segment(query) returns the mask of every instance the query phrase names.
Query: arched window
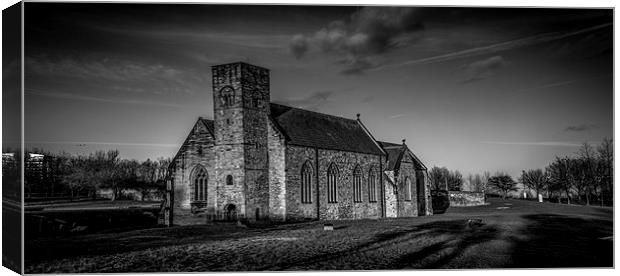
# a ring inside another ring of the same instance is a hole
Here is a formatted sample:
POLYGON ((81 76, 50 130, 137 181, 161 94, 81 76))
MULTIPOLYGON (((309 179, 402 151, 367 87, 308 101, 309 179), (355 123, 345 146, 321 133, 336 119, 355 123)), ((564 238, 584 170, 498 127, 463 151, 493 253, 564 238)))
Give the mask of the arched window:
POLYGON ((362 176, 361 169, 359 165, 357 165, 353 171, 353 196, 354 202, 362 202, 362 176))
POLYGON ((328 167, 327 178, 327 184, 328 202, 331 203, 336 203, 337 201, 337 185, 338 171, 337 166, 333 163, 328 167))
POLYGON ((376 176, 377 178, 374 168, 371 168, 369 172, 368 179, 368 188, 369 198, 369 202, 377 202, 377 197, 376 176))
POLYGON ((312 201, 312 184, 313 174, 311 162, 307 161, 303 164, 301 172, 301 199, 302 203, 311 203, 312 201))
POLYGON ((405 199, 407 201, 411 201, 412 197, 411 196, 411 182, 409 177, 405 177, 404 188, 405 195, 404 193, 405 199))
POLYGON ((207 197, 207 191, 208 175, 206 170, 201 166, 197 166, 194 170, 191 177, 194 188, 194 201, 205 201, 207 197))
POLYGON ((229 185, 233 185, 233 179, 232 175, 227 175, 226 178, 226 184, 229 185))

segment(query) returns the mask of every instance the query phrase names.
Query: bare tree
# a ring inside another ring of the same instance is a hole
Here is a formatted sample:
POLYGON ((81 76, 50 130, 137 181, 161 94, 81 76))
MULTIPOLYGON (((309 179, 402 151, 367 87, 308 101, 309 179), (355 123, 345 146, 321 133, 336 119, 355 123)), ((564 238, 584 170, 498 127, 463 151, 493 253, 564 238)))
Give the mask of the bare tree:
POLYGON ((517 184, 512 178, 512 177, 507 174, 503 173, 497 173, 496 175, 488 179, 488 184, 496 188, 500 191, 502 192, 502 197, 504 200, 507 196, 508 192, 517 190, 516 189, 516 184, 517 184))
POLYGON ((556 157, 556 160, 547 166, 546 171, 549 176, 549 182, 551 190, 560 190, 564 192, 567 198, 567 203, 570 204, 571 191, 575 182, 571 175, 570 171, 571 165, 571 159, 566 157, 562 158, 556 157))
POLYGON ((521 174, 520 180, 524 185, 531 189, 535 190, 536 194, 536 198, 538 198, 541 191, 546 187, 547 181, 547 174, 540 169, 535 170, 522 171, 522 176, 521 174))
POLYGON ((599 183, 600 193, 600 199, 601 205, 604 205, 604 197, 608 196, 612 199, 614 197, 609 195, 613 195, 613 189, 612 185, 613 181, 613 140, 605 138, 602 142, 597 148, 596 150, 598 154, 599 165, 599 169, 596 178, 599 183))

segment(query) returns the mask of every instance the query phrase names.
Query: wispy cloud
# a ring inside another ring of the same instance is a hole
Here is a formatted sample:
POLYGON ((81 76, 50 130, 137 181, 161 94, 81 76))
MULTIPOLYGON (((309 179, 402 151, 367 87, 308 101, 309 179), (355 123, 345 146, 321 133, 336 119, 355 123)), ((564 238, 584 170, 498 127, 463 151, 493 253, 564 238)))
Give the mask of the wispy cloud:
POLYGON ((160 94, 193 94, 193 86, 203 84, 207 81, 203 75, 197 73, 190 69, 181 69, 161 64, 151 64, 118 59, 102 58, 88 58, 80 59, 65 57, 54 59, 42 55, 33 57, 25 57, 27 76, 33 74, 50 78, 66 77, 74 80, 80 80, 89 82, 106 81, 113 87, 135 91, 140 90, 160 94))
POLYGON ((306 97, 297 99, 292 99, 281 101, 284 104, 300 108, 303 108, 316 111, 317 110, 324 105, 330 102, 333 96, 334 92, 332 91, 319 91, 313 93, 306 97))
POLYGON ((564 130, 564 131, 569 132, 581 132, 590 130, 598 128, 599 127, 595 124, 581 124, 579 125, 575 125, 567 126, 564 130))
POLYGON ((532 142, 516 142, 496 141, 481 141, 481 143, 485 144, 506 145, 512 145, 533 146, 551 146, 572 147, 580 147, 581 145, 580 143, 570 142, 558 141, 554 141, 532 142))
POLYGON ((148 143, 134 143, 112 142, 99 142, 77 141, 25 141, 25 145, 32 144, 51 144, 72 145, 77 146, 100 145, 123 146, 153 147, 177 147, 180 145, 174 144, 148 143))
POLYGON ((492 56, 492 57, 481 60, 476 61, 461 67, 462 72, 464 76, 463 83, 468 83, 481 80, 490 77, 494 75, 501 69, 507 66, 508 62, 501 56, 492 56))
POLYGON ((129 104, 146 105, 161 106, 179 108, 184 107, 178 104, 158 102, 145 100, 119 99, 113 99, 97 97, 81 95, 69 93, 59 92, 48 92, 34 89, 26 88, 24 94, 29 95, 47 97, 53 98, 73 100, 100 102, 119 104, 129 104))
POLYGON ((524 89, 520 89, 519 91, 529 91, 540 90, 548 88, 563 86, 568 85, 575 83, 574 79, 570 81, 554 82, 545 84, 538 86, 528 88, 524 89))
POLYGON ((490 54, 533 45, 549 42, 574 36, 594 31, 607 27, 614 26, 612 22, 603 24, 570 32, 563 33, 553 32, 545 33, 494 44, 478 47, 468 49, 431 57, 416 59, 394 64, 390 64, 376 67, 370 70, 375 70, 412 65, 417 65, 437 63, 486 54, 490 54))
POLYGON ((393 119, 400 118, 406 116, 406 114, 396 114, 391 116, 388 118, 393 119))
POLYGON ((570 80, 564 81, 554 82, 543 84, 537 86, 516 90, 519 91, 530 91, 541 90, 543 89, 557 87, 569 85, 579 82, 596 79, 601 78, 609 77, 613 75, 611 74, 604 74, 596 76, 585 78, 570 80))
POLYGON ((366 96, 368 97, 364 97, 362 100, 363 103, 370 103, 375 100, 374 96, 366 96))

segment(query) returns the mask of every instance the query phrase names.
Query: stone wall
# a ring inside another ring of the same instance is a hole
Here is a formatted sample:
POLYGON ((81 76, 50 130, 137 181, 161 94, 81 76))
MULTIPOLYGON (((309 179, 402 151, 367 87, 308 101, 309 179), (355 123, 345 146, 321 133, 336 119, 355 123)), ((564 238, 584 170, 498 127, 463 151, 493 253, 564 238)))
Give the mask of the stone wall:
MULTIPOLYGON (((370 169, 376 170, 377 184, 381 183, 379 170, 380 168, 381 156, 369 154, 358 153, 319 149, 318 152, 319 206, 320 219, 349 219, 372 218, 379 218, 382 213, 382 204, 380 200, 383 196, 378 189, 377 202, 369 202, 368 189, 368 178, 370 169), (327 186, 327 171, 330 164, 335 163, 338 167, 337 190, 337 203, 328 203, 327 186), (361 168, 362 174, 362 202, 354 202, 353 195, 353 170, 358 164, 361 168)), ((376 186, 380 189, 380 184, 376 186)))
POLYGON ((397 191, 398 207, 398 217, 413 217, 418 215, 416 184, 416 172, 413 160, 409 154, 405 154, 401 160, 400 168, 397 179, 397 185, 398 193, 397 191), (410 190, 410 197, 406 197, 406 191, 408 187, 410 190))
POLYGON ((483 205, 485 204, 484 194, 481 192, 454 191, 449 191, 450 207, 476 206, 483 205))
POLYGON ((285 143, 285 139, 276 128, 274 124, 270 122, 268 130, 269 169, 269 210, 271 219, 279 221, 286 220, 286 198, 287 192, 285 184, 286 183, 285 170, 285 154, 286 150, 285 143))
POLYGON ((174 190, 174 212, 189 213, 194 190, 192 182, 190 178, 193 171, 199 166, 205 167, 207 173, 207 196, 206 209, 213 210, 215 206, 216 195, 216 191, 214 183, 215 167, 213 146, 214 142, 213 138, 202 122, 198 120, 192 129, 174 161, 175 165, 173 174, 174 190))
POLYGON ((396 195, 396 186, 389 181, 385 180, 384 182, 385 204, 385 216, 389 218, 393 218, 397 217, 398 211, 397 207, 398 205, 396 195))
POLYGON ((298 146, 289 146, 286 147, 286 167, 285 171, 286 187, 286 202, 287 220, 314 219, 318 218, 317 211, 317 184, 316 179, 317 166, 316 157, 318 149, 298 146), (313 177, 311 178, 312 196, 311 202, 307 203, 301 203, 301 170, 304 163, 310 163, 313 173, 313 177))

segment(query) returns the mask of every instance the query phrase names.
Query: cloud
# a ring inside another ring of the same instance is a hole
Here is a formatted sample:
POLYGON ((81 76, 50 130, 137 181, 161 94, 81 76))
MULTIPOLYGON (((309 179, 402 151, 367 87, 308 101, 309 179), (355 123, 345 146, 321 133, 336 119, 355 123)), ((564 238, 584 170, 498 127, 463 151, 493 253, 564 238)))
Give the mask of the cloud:
POLYGON ((49 78, 65 77, 73 81, 78 80, 89 82, 107 82, 114 90, 136 91, 140 90, 152 92, 158 94, 174 94, 178 93, 193 94, 192 85, 205 84, 206 78, 190 69, 184 70, 161 64, 154 64, 107 58, 86 58, 82 59, 67 57, 53 59, 43 55, 34 57, 26 57, 25 62, 28 75, 33 74, 49 78))
POLYGON ((324 105, 330 102, 332 97, 334 93, 333 91, 320 91, 312 93, 308 96, 303 98, 297 99, 286 100, 282 101, 283 104, 288 105, 299 108, 302 108, 315 111, 324 105))
POLYGON ((295 57, 296 59, 300 59, 306 52, 308 49, 308 42, 306 38, 302 35, 295 35, 291 40, 290 44, 290 48, 291 52, 295 57))
POLYGON ((549 88, 562 86, 569 85, 575 83, 575 81, 563 81, 561 82, 557 82, 549 83, 538 86, 533 87, 524 89, 520 89, 519 91, 528 91, 539 90, 549 88))
POLYGON ((515 145, 536 146, 552 146, 573 147, 580 147, 581 145, 580 143, 568 142, 560 141, 556 141, 534 142, 513 142, 493 141, 481 141, 481 143, 485 144, 506 145, 515 145))
POLYGON ((466 83, 472 82, 484 79, 494 75, 498 71, 506 66, 509 63, 501 56, 494 56, 486 59, 479 60, 461 67, 461 69, 464 75, 464 79, 463 82, 466 83))
POLYGON ((366 96, 368 97, 364 97, 362 100, 363 103, 370 103, 375 100, 374 96, 366 96))
POLYGON ((541 90, 543 89, 556 87, 574 84, 574 83, 596 79, 609 77, 613 75, 614 74, 603 74, 601 75, 597 75, 592 77, 577 79, 565 81, 548 83, 537 86, 532 87, 523 89, 519 89, 518 91, 526 91, 541 90))
POLYGON ((388 118, 393 119, 400 118, 406 116, 406 114, 395 114, 397 115, 393 115, 388 118))
POLYGON ((567 126, 564 131, 569 132, 579 132, 586 131, 598 128, 598 126, 594 124, 579 124, 581 125, 577 125, 567 126))
POLYGON ((558 40, 594 31, 608 27, 613 26, 613 23, 606 23, 582 29, 576 31, 560 33, 561 32, 549 32, 508 41, 459 51, 449 53, 436 56, 406 61, 394 64, 380 66, 373 69, 375 70, 412 65, 416 65, 429 64, 454 60, 457 59, 494 53, 539 44, 558 40))
POLYGON ((294 36, 289 45, 292 53, 299 58, 309 50, 310 46, 314 46, 324 53, 336 53, 345 55, 348 62, 340 73, 347 74, 358 74, 374 66, 369 61, 367 57, 384 53, 397 46, 397 38, 405 34, 419 31, 424 29, 416 8, 406 7, 364 7, 345 20, 339 20, 333 21, 323 28, 308 36, 300 34, 294 36))
POLYGON ((345 67, 340 71, 341 74, 348 75, 360 75, 365 73, 363 72, 374 67, 376 66, 366 58, 350 58, 352 59, 348 59, 342 60, 338 63, 341 64, 345 67))
POLYGON ((121 99, 113 99, 82 95, 60 92, 48 92, 35 89, 28 88, 24 90, 26 95, 30 95, 48 97, 62 99, 77 100, 86 101, 101 102, 119 104, 129 104, 146 105, 159 106, 180 108, 184 106, 178 104, 158 102, 152 101, 143 100, 121 99))

